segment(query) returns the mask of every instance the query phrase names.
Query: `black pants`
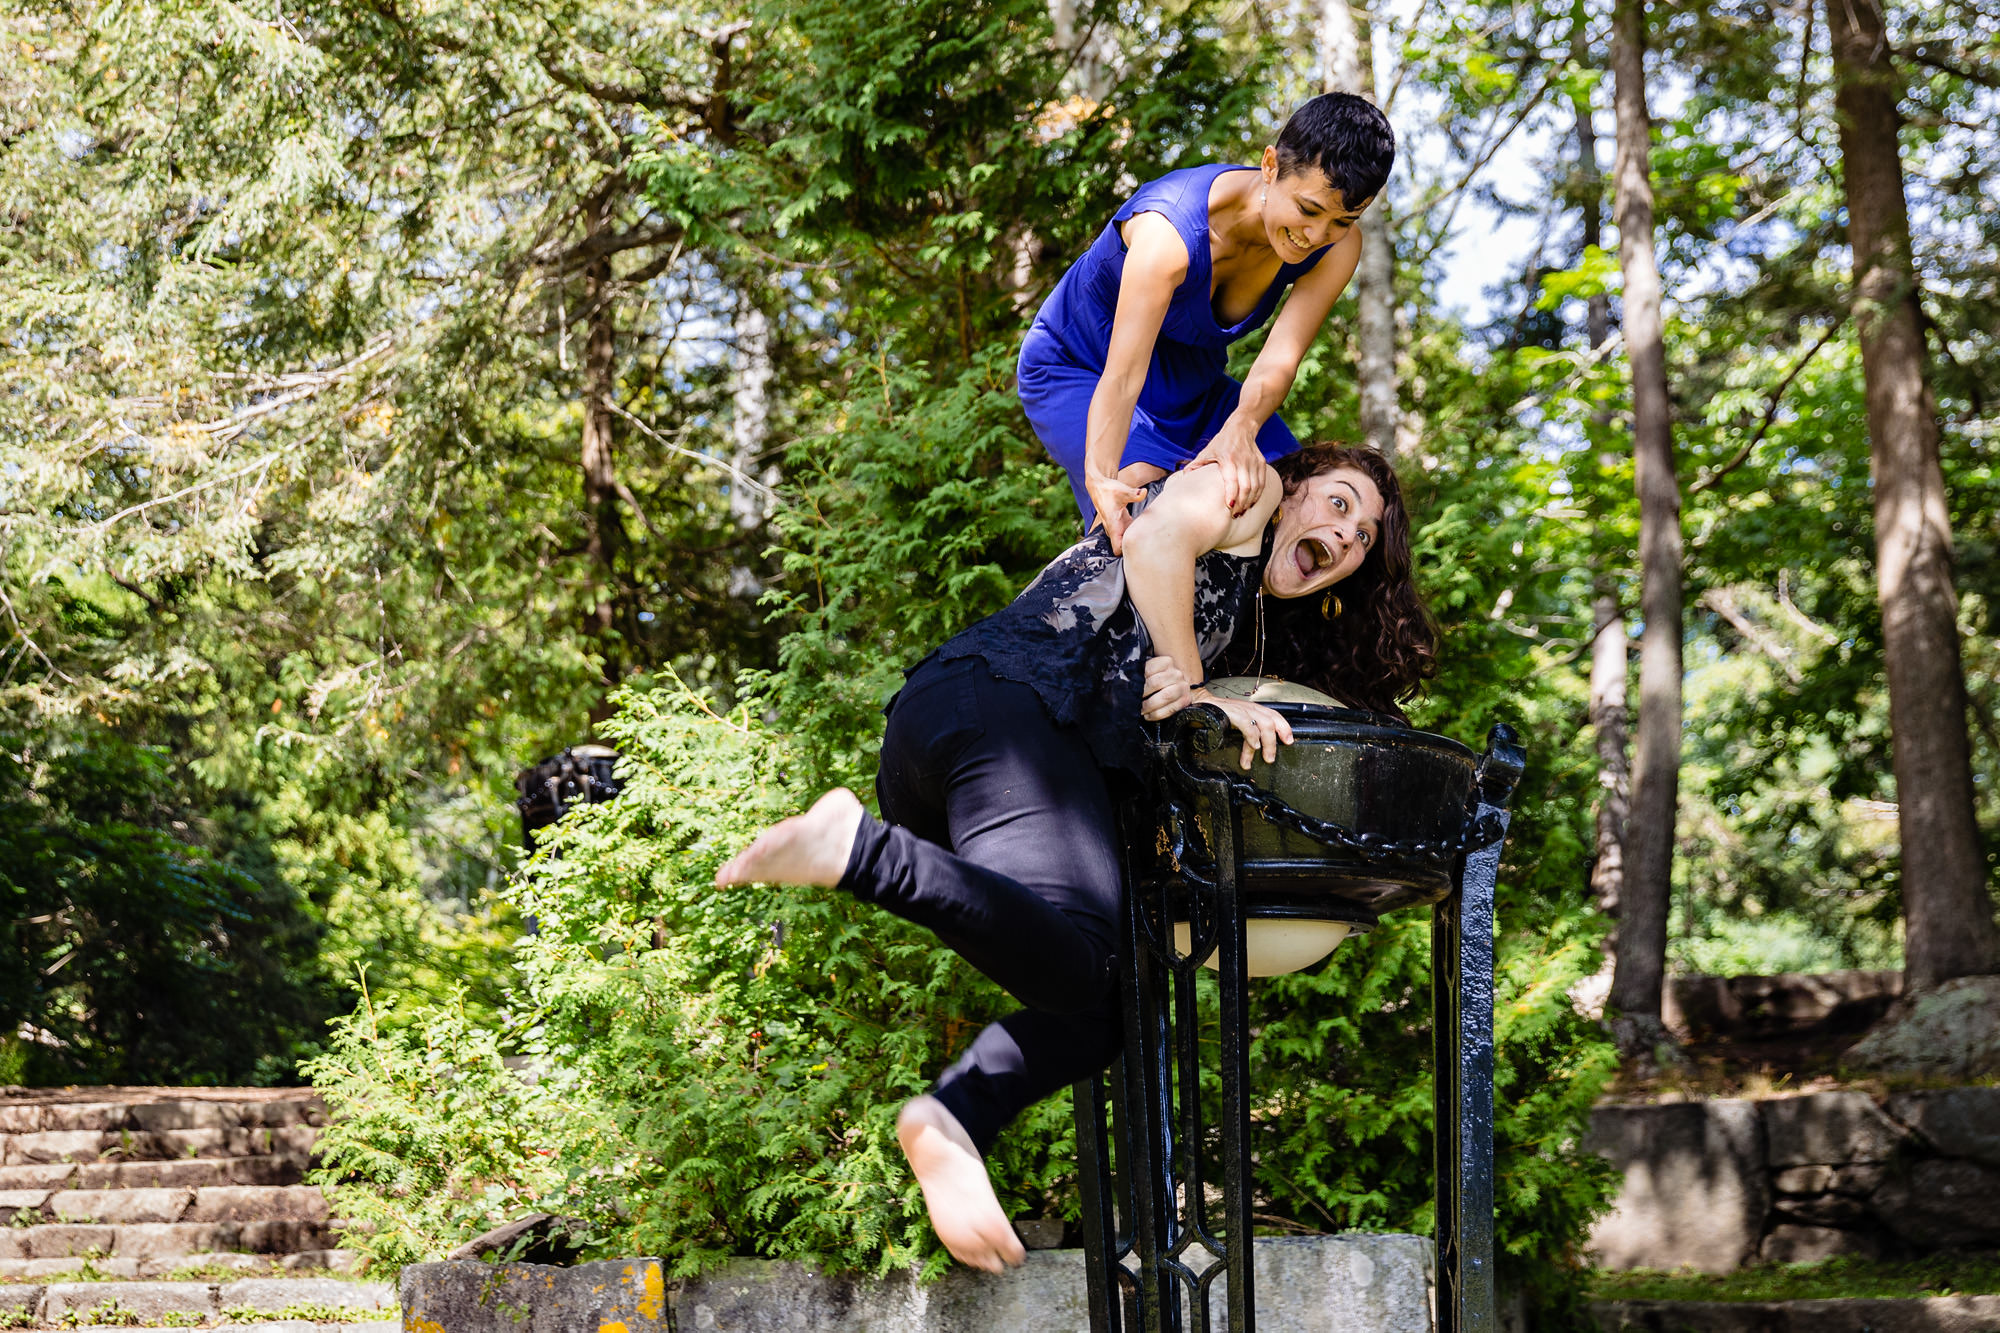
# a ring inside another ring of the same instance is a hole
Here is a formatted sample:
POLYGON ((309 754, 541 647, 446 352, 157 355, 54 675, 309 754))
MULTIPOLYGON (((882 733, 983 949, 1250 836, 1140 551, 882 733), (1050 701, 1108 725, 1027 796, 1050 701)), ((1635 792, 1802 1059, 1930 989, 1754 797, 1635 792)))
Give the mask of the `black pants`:
POLYGON ((891 708, 876 789, 885 822, 864 816, 840 887, 927 928, 1027 1007, 986 1028, 939 1080, 933 1092, 959 1120, 982 1152, 1021 1109, 1112 1062, 1121 1043, 1114 946, 1122 889, 1112 803, 1103 774, 1080 734, 1053 724, 1032 688, 991 677, 981 659, 921 665, 891 708))

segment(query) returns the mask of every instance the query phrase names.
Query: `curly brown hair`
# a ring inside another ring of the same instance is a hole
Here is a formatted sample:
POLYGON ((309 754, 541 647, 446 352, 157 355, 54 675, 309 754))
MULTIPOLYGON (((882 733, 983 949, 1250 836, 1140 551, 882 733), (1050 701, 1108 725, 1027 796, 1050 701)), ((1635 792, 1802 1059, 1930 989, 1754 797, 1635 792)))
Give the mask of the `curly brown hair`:
MULTIPOLYGON (((1396 473, 1387 459, 1375 449, 1316 443, 1273 462, 1289 497, 1311 477, 1342 467, 1363 471, 1376 485, 1384 506, 1378 537, 1357 571, 1331 589, 1343 607, 1338 617, 1322 615, 1322 595, 1288 599, 1265 596, 1261 672, 1316 688, 1361 708, 1402 717, 1399 703, 1415 696, 1424 681, 1436 675, 1437 628, 1412 579, 1409 517, 1396 473)), ((1217 674, 1246 673, 1258 665, 1259 648, 1254 619, 1240 626, 1217 674)))

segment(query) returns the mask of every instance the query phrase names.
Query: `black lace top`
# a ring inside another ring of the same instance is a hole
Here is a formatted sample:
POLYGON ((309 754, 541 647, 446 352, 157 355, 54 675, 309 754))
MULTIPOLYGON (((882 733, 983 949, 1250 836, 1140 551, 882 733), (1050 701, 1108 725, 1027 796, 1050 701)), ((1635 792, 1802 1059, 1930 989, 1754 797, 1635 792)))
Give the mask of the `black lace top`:
MULTIPOLYGON (((1009 606, 962 632, 932 654, 942 660, 981 656, 994 676, 1032 686, 1057 724, 1078 726, 1101 766, 1137 773, 1143 758, 1140 710, 1150 639, 1127 595, 1122 559, 1112 554, 1101 527, 1054 559, 1009 606)), ((1194 629, 1204 667, 1228 648, 1237 626, 1250 613, 1264 559, 1262 554, 1240 556, 1211 551, 1197 558, 1194 589, 1194 629)), ((1141 511, 1158 495, 1165 479, 1149 485, 1141 511)))

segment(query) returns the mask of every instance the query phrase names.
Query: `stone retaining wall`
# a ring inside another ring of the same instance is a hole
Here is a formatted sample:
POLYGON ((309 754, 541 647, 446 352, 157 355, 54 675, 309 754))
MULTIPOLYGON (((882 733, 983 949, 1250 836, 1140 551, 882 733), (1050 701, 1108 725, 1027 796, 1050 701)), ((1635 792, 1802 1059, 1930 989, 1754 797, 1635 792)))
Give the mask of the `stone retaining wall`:
POLYGON ((1985 1295, 1898 1300, 1883 1299, 1803 1300, 1784 1302, 1695 1302, 1629 1301, 1593 1303, 1592 1311, 1604 1333, 1991 1333, 2000 1327, 2000 1296, 1985 1295))
MULTIPOLYGON (((998 1277, 955 1267, 937 1282, 921 1285, 906 1270, 881 1279, 825 1275, 799 1264, 742 1259, 687 1283, 662 1286, 658 1259, 629 1259, 564 1268, 464 1261, 412 1265, 404 1270, 400 1291, 405 1329, 413 1333, 562 1333, 617 1322, 626 1333, 982 1333, 1089 1333, 1082 1251, 1035 1251, 1023 1267, 998 1277)), ((1259 1332, 1279 1333, 1430 1333, 1430 1242, 1414 1236, 1347 1235, 1258 1240, 1256 1254, 1259 1332)))
POLYGON ((1593 1229, 1589 1247, 1599 1264, 1612 1269, 1688 1267, 1720 1273, 1757 1261, 1797 1262, 1848 1254, 1876 1257, 2000 1245, 2000 1088, 1980 1087, 1894 1094, 1879 1103, 1860 1091, 1839 1091, 1768 1100, 1726 1099, 1675 1104, 1601 1107, 1594 1111, 1587 1146, 1607 1157, 1625 1173, 1615 1209, 1593 1229))

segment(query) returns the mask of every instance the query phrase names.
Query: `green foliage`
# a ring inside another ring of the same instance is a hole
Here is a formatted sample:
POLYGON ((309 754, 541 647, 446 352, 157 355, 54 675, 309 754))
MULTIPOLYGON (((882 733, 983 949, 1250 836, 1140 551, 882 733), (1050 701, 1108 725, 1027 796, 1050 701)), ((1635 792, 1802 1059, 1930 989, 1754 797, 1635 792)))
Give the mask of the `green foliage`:
MULTIPOLYGON (((1196 160, 1249 160, 1323 66, 1307 11, 1220 3, 1077 7, 1092 51, 1058 49, 1043 0, 809 0, 655 10, 614 1, 273 5, 167 0, 22 9, 0 76, 0 536, 0 725, 24 759, 3 773, 5 1030, 22 1017, 71 1045, 0 1040, 0 1077, 273 1078, 312 1043, 328 985, 365 967, 381 1002, 343 1023, 314 1075, 344 1098, 335 1175, 385 1265, 432 1253, 533 1200, 589 1216, 602 1247, 779 1254, 865 1268, 935 1256, 887 1137, 889 1112, 1006 1002, 923 937, 826 894, 708 891, 718 856, 831 781, 868 785, 882 699, 930 646, 1007 599, 1072 533, 1070 501, 1014 405, 1007 372, 1025 316, 1133 183, 1196 160), (629 797, 576 815, 529 880, 512 884, 510 771, 592 731, 622 683, 629 797), (97 1028, 143 1009, 111 964, 205 985, 128 1072, 97 1028), (613 499, 580 485, 584 420, 609 401, 613 499), (771 382, 745 402, 744 316, 768 320, 771 382), (775 468, 784 502, 761 529, 739 503, 775 468), (598 336, 609 340, 608 386, 585 382, 598 336)), ((1594 783, 1581 682, 1595 596, 1636 601, 1624 362, 1559 331, 1617 284, 1609 254, 1566 239, 1558 214, 1605 182, 1500 147, 1522 125, 1560 131, 1597 99, 1601 5, 1444 3, 1401 18, 1376 47, 1408 149, 1392 188, 1405 460, 1422 579, 1447 631, 1444 672, 1414 718, 1473 743, 1497 719, 1522 725, 1531 747, 1499 904, 1503 1263, 1555 1327, 1602 1174, 1574 1143, 1608 1053, 1565 996, 1592 967, 1599 924, 1585 902, 1594 783), (1550 247, 1513 285, 1549 338, 1467 329, 1437 306, 1438 261, 1472 197, 1503 216, 1539 215, 1550 247)), ((1673 958, 1684 969, 1894 961, 1898 891, 1859 363, 1844 318, 1846 258, 1826 64, 1795 17, 1656 6, 1650 38, 1687 93, 1657 124, 1656 180, 1686 502, 1691 672, 1673 958)), ((1897 12, 1908 160, 1954 531, 1982 808, 2000 864, 2000 521, 1989 404, 2000 400, 1992 116, 1990 23, 1952 5, 1897 12)), ((1415 917, 1349 945, 1322 972, 1258 988, 1268 1215, 1296 1225, 1428 1226, 1428 950, 1415 917)), ((1308 353, 1284 411, 1302 436, 1352 439, 1357 409, 1347 304, 1308 353)), ((1060 1098, 1004 1138, 994 1165, 1010 1208, 1060 1212, 1071 1196, 1060 1098)))
POLYGON ((1010 346, 985 351, 953 378, 888 361, 857 368, 843 398, 827 407, 828 431, 797 446, 791 462, 802 501, 773 516, 787 583, 773 598, 775 609, 798 627, 780 646, 780 672, 769 679, 769 697, 809 749, 816 776, 827 782, 866 783, 871 777, 881 707, 900 685, 901 673, 962 627, 1004 605, 1078 530, 1068 483, 1036 444, 1012 390, 1010 346))
POLYGON ((263 1083, 289 1080, 297 1054, 308 1047, 334 1005, 318 965, 319 928, 293 888, 279 875, 259 876, 192 840, 188 810, 176 808, 160 755, 96 731, 76 749, 0 754, 0 994, 0 1028, 34 1034, 9 1044, 10 1081, 41 1083, 263 1083))
POLYGON ((1647 1270, 1595 1274, 1592 1294, 1596 1299, 1710 1301, 1765 1301, 1821 1299, 1912 1299, 1937 1296, 2000 1294, 2000 1254, 1989 1252, 1957 1252, 1903 1260, 1873 1260, 1850 1256, 1809 1263, 1762 1265, 1729 1274, 1665 1273, 1647 1270))
POLYGON ((310 1178, 325 1189, 336 1213, 350 1224, 343 1243, 367 1256, 371 1266, 393 1271, 414 1260, 435 1258, 548 1192, 553 1176, 548 1156, 566 1125, 565 1109, 549 1090, 505 1065, 495 1031, 472 1023, 456 1007, 430 1006, 392 1026, 383 1022, 395 1001, 376 1001, 364 991, 360 1008, 335 1022, 330 1047, 303 1068, 333 1113, 316 1143, 318 1163, 310 1178))
MULTIPOLYGON (((943 1262, 893 1138, 893 1115, 978 1026, 1005 1011, 1007 1001, 929 937, 824 889, 713 889, 713 870, 763 825, 800 804, 798 756, 746 706, 719 714, 706 698, 678 686, 623 697, 624 711, 605 725, 620 747, 625 790, 617 802, 577 810, 548 840, 548 855, 511 892, 537 928, 520 946, 525 996, 539 1023, 522 1041, 534 1080, 505 1068, 496 1036, 436 1007, 386 1031, 368 1010, 340 1024, 334 1048, 310 1070, 337 1114, 320 1150, 338 1208, 364 1223, 353 1242, 388 1267, 435 1255, 532 1204, 589 1218, 602 1253, 661 1253, 684 1275, 744 1252, 878 1272, 922 1259, 935 1271, 943 1262)), ((1031 1131, 992 1159, 1004 1198, 1016 1210, 1046 1207, 1065 1170, 1061 1107, 1031 1114, 1031 1131)))

